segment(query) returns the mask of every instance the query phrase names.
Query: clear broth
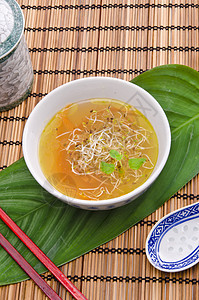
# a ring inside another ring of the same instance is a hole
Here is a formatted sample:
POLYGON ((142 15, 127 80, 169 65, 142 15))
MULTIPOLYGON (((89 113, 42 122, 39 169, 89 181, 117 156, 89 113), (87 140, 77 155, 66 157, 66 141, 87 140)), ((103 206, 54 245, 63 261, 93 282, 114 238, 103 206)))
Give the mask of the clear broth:
POLYGON ((130 192, 140 186, 149 178, 156 164, 158 153, 158 142, 156 134, 152 126, 145 116, 133 107, 123 102, 117 100, 103 99, 91 99, 68 105, 54 116, 46 126, 41 135, 39 146, 39 155, 41 167, 45 176, 52 185, 60 192, 68 196, 86 200, 104 200, 121 196, 130 192), (129 162, 132 158, 144 159, 145 160, 137 170, 130 167, 129 162), (115 169, 108 175, 109 171, 102 169, 102 162, 105 162, 106 166, 111 166, 115 169), (120 157, 113 157, 110 154, 113 149, 120 157))

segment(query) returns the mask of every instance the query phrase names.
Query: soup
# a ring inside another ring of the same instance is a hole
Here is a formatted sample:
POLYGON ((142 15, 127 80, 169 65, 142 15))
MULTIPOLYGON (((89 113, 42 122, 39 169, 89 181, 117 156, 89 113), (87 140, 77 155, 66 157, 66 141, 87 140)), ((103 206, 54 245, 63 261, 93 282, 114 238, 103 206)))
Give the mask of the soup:
POLYGON ((117 100, 105 99, 91 99, 68 105, 54 116, 46 126, 40 137, 39 150, 39 157, 42 170, 46 178, 57 190, 66 195, 72 197, 85 200, 104 200, 121 196, 130 192, 140 186, 148 179, 154 168, 157 160, 158 152, 158 142, 156 134, 151 124, 143 114, 133 107, 126 103, 117 100))

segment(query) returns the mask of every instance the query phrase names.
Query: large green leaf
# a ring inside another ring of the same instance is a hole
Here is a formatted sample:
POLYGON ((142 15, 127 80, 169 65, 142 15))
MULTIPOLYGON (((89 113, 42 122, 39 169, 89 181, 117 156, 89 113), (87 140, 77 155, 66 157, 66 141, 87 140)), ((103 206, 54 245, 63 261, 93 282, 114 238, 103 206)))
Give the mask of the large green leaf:
MULTIPOLYGON (((167 65, 152 69, 137 77, 132 82, 144 88, 156 98, 166 112, 172 131, 172 143, 170 155, 165 167, 157 180, 147 192, 130 204, 114 210, 97 212, 79 210, 69 206, 56 199, 45 191, 37 184, 28 171, 23 158, 18 161, 0 173, 0 205, 47 255, 57 265, 61 265, 114 238, 151 213, 159 207, 183 186, 194 176, 198 173, 199 165, 199 74, 190 68, 178 65, 167 65)), ((28 276, 22 271, 3 249, 0 249, 0 285, 22 281, 28 276)), ((4 224, 0 222, 0 230, 32 265, 40 273, 46 270, 38 261, 4 224)))

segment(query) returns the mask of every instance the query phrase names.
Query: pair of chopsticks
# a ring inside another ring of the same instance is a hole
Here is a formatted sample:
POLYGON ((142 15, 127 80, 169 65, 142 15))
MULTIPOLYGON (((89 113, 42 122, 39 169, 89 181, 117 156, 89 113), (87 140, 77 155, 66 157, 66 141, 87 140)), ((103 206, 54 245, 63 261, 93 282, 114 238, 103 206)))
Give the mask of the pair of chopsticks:
MULTIPOLYGON (((37 246, 18 226, 0 207, 0 218, 18 237, 29 249, 43 264, 55 277, 70 293, 76 300, 88 300, 68 279, 40 249, 37 246)), ((58 295, 34 269, 29 264, 18 252, 8 241, 0 232, 0 244, 12 257, 21 267, 28 275, 41 289, 46 295, 50 299, 55 300, 59 300, 61 299, 58 295)))

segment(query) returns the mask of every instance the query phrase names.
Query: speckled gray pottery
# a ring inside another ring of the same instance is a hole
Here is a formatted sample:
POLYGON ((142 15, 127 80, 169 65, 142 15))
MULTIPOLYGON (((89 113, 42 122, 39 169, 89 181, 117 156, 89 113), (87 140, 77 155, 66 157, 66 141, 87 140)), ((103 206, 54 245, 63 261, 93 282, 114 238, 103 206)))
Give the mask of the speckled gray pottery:
POLYGON ((20 7, 15 0, 0 0, 0 111, 8 110, 14 107, 19 104, 27 97, 31 90, 33 81, 33 71, 31 62, 28 50, 24 36, 24 18, 20 7))

